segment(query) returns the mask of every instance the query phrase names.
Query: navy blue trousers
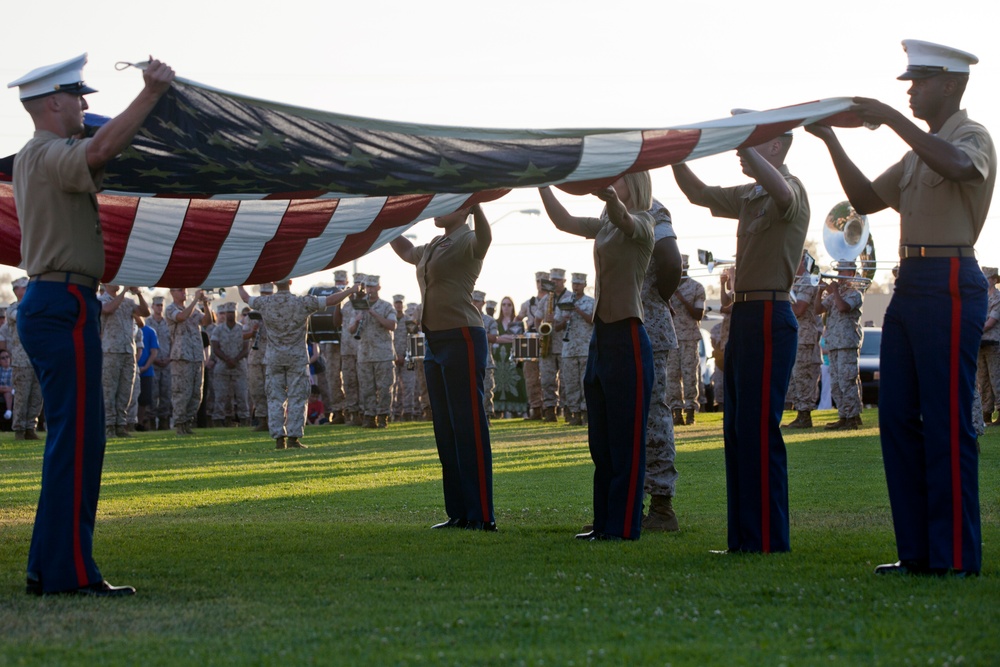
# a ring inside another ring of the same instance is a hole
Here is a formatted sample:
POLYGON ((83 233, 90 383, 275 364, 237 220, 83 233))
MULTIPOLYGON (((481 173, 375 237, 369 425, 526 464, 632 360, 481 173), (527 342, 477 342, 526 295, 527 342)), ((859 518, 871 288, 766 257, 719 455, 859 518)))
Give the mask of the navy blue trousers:
POLYGON ((899 559, 918 561, 930 567, 979 572, 981 567, 981 532, 978 481, 978 457, 972 409, 979 346, 987 307, 987 284, 975 258, 909 258, 901 261, 895 290, 885 316, 880 355, 879 414, 883 457, 899 559))
POLYGON ((465 327, 440 331, 426 331, 424 365, 427 388, 432 411, 435 438, 442 469, 446 514, 451 518, 490 522, 494 520, 491 450, 489 428, 483 401, 486 358, 488 347, 485 330, 481 327, 465 327))
POLYGON ((593 489, 594 515, 594 531, 627 539, 640 539, 645 468, 646 428, 653 377, 653 360, 651 346, 643 324, 636 317, 608 324, 595 317, 584 381, 584 390, 588 413, 588 432, 590 453, 595 466, 593 489))
POLYGON ((45 407, 47 430, 42 469, 41 490, 28 558, 28 575, 41 581, 45 593, 71 590, 101 581, 102 577, 92 557, 93 537, 105 447, 105 424, 102 384, 102 352, 99 330, 100 305, 93 290, 73 284, 46 282, 30 282, 18 311, 18 333, 38 377, 45 407))
POLYGON ((789 303, 777 301, 753 301, 733 304, 730 334, 724 357, 724 434, 728 519, 728 550, 769 553, 790 551, 787 467, 786 451, 779 426, 797 349, 797 323, 789 303))

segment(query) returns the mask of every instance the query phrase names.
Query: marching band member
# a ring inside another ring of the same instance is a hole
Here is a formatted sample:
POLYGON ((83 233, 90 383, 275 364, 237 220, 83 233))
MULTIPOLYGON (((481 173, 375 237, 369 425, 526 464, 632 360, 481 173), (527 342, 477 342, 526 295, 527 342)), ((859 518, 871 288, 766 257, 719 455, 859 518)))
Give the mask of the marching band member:
MULTIPOLYGON (((828 283, 821 283, 815 297, 815 315, 827 314, 825 337, 830 363, 831 392, 832 398, 838 409, 839 420, 826 425, 825 430, 857 430, 862 424, 861 414, 862 408, 859 368, 859 354, 863 336, 860 321, 863 303, 863 294, 849 280, 838 280, 828 283)), ((847 278, 854 277, 856 273, 855 263, 841 260, 837 265, 838 274, 847 278)))

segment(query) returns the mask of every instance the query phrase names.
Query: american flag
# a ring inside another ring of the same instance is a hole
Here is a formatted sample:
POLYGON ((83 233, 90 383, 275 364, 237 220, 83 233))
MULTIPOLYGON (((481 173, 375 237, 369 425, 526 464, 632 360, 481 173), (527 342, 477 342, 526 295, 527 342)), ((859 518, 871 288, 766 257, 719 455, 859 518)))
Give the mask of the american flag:
MULTIPOLYGON (((329 113, 227 93, 186 80, 177 80, 147 119, 131 147, 108 165, 103 192, 98 197, 106 250, 105 282, 128 285, 211 287, 265 282, 312 273, 344 264, 381 247, 419 221, 502 196, 511 189, 551 184, 575 194, 588 193, 628 172, 648 170, 760 143, 792 128, 819 121, 835 125, 858 126, 847 98, 836 98, 672 128, 516 130, 417 125, 329 113)), ((15 266, 20 264, 20 234, 10 183, 13 157, 0 160, 0 263, 15 266)))

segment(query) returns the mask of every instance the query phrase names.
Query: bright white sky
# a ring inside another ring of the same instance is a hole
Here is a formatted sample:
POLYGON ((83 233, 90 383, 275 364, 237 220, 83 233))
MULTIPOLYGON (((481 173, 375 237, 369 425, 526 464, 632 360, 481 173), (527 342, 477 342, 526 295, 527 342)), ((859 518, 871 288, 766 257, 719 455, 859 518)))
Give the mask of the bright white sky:
MULTIPOLYGON (((138 70, 115 71, 116 61, 138 62, 151 54, 173 66, 180 76, 226 90, 307 107, 371 117, 438 124, 495 127, 666 127, 725 117, 733 107, 765 109, 830 97, 859 95, 879 98, 909 115, 906 83, 894 80, 907 66, 900 40, 914 38, 947 44, 979 55, 963 105, 1000 138, 1000 43, 996 39, 992 3, 976 0, 954 13, 947 4, 922 0, 899 2, 844 0, 834 3, 787 1, 686 3, 628 0, 614 2, 521 0, 487 3, 448 0, 355 2, 175 0, 169 3, 109 3, 95 10, 77 2, 8 2, 3 9, 5 36, 0 42, 0 84, 14 80, 35 67, 89 52, 86 81, 101 92, 88 97, 93 112, 115 116, 142 87, 138 70)), ((534 292, 533 271, 556 267, 593 274, 592 243, 556 232, 546 218, 516 212, 541 206, 536 190, 520 190, 484 207, 491 220, 499 220, 479 285, 494 300, 507 293, 519 302, 534 292)), ((682 251, 695 256, 697 248, 710 249, 717 258, 733 257, 736 222, 714 218, 682 197, 668 168, 653 173, 654 194, 671 210, 682 251)), ((844 197, 824 146, 800 130, 786 163, 804 181, 813 211, 809 239, 822 248, 821 228, 826 213, 844 197)), ((900 158, 906 147, 889 129, 839 131, 850 154, 870 178, 900 158)), ((358 271, 381 274, 383 299, 401 291, 410 300, 419 300, 413 270, 387 248, 357 260, 358 271)), ((15 153, 33 131, 13 89, 0 92, 0 155, 15 153)), ((745 183, 734 153, 691 162, 692 169, 708 184, 745 183)), ((890 210, 869 218, 879 259, 894 260, 899 218, 890 210)), ((998 210, 994 207, 977 247, 981 264, 1000 265, 998 210)), ((602 206, 595 197, 559 196, 574 213, 596 215, 602 206)), ((435 236, 431 221, 415 226, 417 244, 435 236)), ((295 281, 298 289, 331 277, 317 274, 295 281)))

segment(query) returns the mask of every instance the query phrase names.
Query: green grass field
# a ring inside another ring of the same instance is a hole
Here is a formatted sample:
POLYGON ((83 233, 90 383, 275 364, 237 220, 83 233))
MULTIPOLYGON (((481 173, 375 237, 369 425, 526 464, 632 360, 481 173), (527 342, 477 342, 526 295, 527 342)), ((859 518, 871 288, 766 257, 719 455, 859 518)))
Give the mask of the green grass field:
MULTIPOLYGON (((637 543, 585 543, 572 537, 589 520, 591 467, 584 429, 516 420, 494 422, 493 436, 497 534, 428 530, 444 517, 439 471, 430 424, 407 423, 376 431, 343 426, 310 428, 305 451, 274 451, 271 440, 243 429, 201 430, 195 438, 175 438, 172 432, 140 434, 108 445, 94 554, 109 581, 138 587, 134 599, 101 600, 24 595, 24 571, 39 482, 42 445, 0 434, 0 665, 421 664, 476 665, 995 665, 1000 663, 1000 428, 982 438, 981 479, 984 573, 977 579, 874 577, 872 567, 896 558, 876 427, 840 435, 817 429, 787 435, 793 551, 789 554, 720 556, 709 551, 725 548, 725 490, 720 414, 704 414, 695 426, 679 428, 677 466, 681 474, 675 505, 683 529, 677 534, 645 533, 637 543)), ((833 420, 833 413, 818 413, 817 425, 833 420)), ((875 411, 865 411, 866 424, 875 425, 875 411)))

